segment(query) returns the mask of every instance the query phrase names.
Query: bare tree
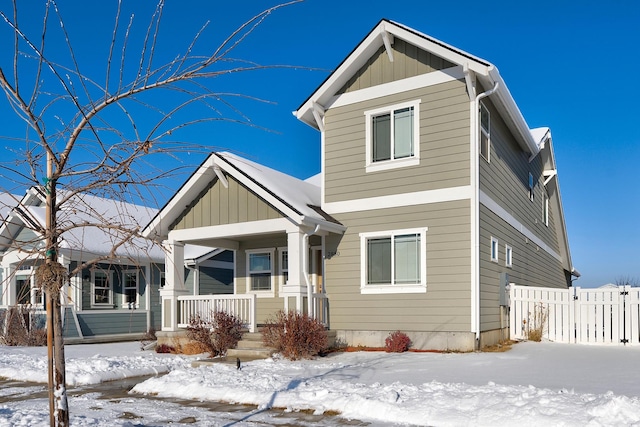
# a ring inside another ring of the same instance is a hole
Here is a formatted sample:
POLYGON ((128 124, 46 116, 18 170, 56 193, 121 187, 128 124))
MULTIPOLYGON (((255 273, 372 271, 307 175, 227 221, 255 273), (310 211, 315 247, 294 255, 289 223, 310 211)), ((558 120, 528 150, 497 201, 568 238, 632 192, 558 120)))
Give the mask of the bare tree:
POLYGON ((60 290, 72 275, 89 265, 114 256, 117 248, 129 244, 144 246, 139 239, 142 225, 133 219, 135 214, 124 212, 119 220, 103 217, 82 201, 85 194, 103 196, 122 201, 143 201, 154 204, 159 184, 177 171, 175 167, 155 168, 161 155, 180 159, 180 153, 207 149, 199 144, 188 144, 175 137, 185 127, 209 121, 222 120, 254 125, 234 104, 237 99, 253 99, 245 93, 216 90, 215 83, 220 76, 283 66, 261 64, 237 59, 232 56, 237 47, 274 11, 295 1, 270 8, 248 20, 219 43, 210 43, 207 23, 197 30, 183 51, 169 60, 161 60, 167 54, 160 45, 165 4, 160 0, 140 31, 136 31, 138 21, 132 16, 125 16, 122 1, 115 3, 114 18, 105 57, 97 75, 86 72, 63 19, 65 12, 54 0, 46 1, 38 30, 30 33, 34 23, 23 24, 34 16, 32 10, 18 11, 18 1, 14 0, 11 10, 0 10, 0 17, 11 38, 1 44, 6 48, 12 46, 10 60, 0 62, 0 85, 16 120, 24 125, 20 134, 4 136, 14 151, 0 166, 7 192, 33 185, 46 195, 46 223, 33 222, 34 230, 47 241, 42 249, 34 245, 43 260, 35 275, 46 296, 49 357, 49 377, 51 425, 68 425, 69 419, 65 381, 64 350, 60 313, 60 290), (110 233, 113 250, 108 254, 88 261, 69 272, 58 261, 60 235, 79 227, 95 227, 110 233), (94 215, 81 223, 74 223, 64 216, 66 210, 81 207, 94 215), (63 45, 64 56, 51 47, 63 45), (134 41, 134 33, 143 35, 134 41), (202 46, 216 46, 208 50, 202 46))
POLYGON ((618 286, 622 286, 639 287, 640 285, 640 280, 637 278, 629 276, 620 276, 615 279, 615 284, 618 286))

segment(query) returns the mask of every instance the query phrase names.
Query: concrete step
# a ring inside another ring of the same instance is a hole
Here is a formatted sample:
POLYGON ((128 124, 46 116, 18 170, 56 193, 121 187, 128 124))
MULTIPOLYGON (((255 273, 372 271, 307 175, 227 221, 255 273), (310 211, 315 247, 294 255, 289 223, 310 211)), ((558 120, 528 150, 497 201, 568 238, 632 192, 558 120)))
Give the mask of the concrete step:
POLYGON ((248 340, 242 339, 244 340, 239 341, 236 348, 239 349, 257 349, 264 348, 266 347, 263 342, 262 340, 256 341, 258 340, 248 340))

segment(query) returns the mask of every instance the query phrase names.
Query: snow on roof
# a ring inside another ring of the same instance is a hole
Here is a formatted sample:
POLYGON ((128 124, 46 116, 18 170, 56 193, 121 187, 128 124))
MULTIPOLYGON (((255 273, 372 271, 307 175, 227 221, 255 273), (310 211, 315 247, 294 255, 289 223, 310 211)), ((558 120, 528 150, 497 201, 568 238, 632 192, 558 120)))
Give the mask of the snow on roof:
POLYGON ((317 174, 312 176, 304 180, 304 181, 314 185, 318 187, 321 187, 322 181, 322 174, 320 173, 317 174))
POLYGON ((548 134, 549 134, 550 130, 548 127, 542 127, 538 128, 530 129, 530 132, 534 140, 537 144, 539 146, 540 146, 548 134))
POLYGON ((283 202, 288 205, 299 214, 304 216, 321 220, 327 219, 317 212, 312 206, 317 207, 321 205, 321 191, 319 186, 307 181, 304 181, 284 173, 251 161, 228 152, 219 152, 218 156, 230 164, 258 185, 266 189, 283 202))
POLYGON ((0 193, 0 221, 6 219, 9 213, 18 203, 22 196, 15 195, 10 193, 0 193))

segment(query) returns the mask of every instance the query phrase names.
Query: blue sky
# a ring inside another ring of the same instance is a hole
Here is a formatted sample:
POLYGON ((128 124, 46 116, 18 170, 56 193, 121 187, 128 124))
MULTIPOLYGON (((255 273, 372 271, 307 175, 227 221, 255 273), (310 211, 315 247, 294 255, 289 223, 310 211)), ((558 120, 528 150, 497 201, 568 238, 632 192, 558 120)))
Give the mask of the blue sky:
MULTIPOLYGON (((255 125, 270 130, 220 123, 195 127, 182 135, 183 139, 209 144, 214 150, 227 149, 303 179, 319 171, 319 133, 295 119, 291 114, 357 44, 382 17, 395 20, 496 64, 530 127, 551 127, 573 263, 582 275, 575 285, 597 286, 626 276, 640 280, 640 195, 635 174, 640 156, 640 107, 640 85, 635 81, 640 65, 640 1, 593 1, 473 2, 308 0, 276 11, 237 50, 234 56, 264 64, 296 65, 300 68, 268 70, 220 79, 220 88, 265 99, 273 103, 238 101, 239 106, 255 125)), ((219 1, 167 0, 161 53, 168 57, 185 49, 191 37, 209 19, 210 26, 200 48, 215 45, 230 31, 260 11, 277 3, 266 1, 219 1)), ((59 7, 87 73, 99 73, 104 63, 99 41, 110 38, 115 1, 89 2, 74 0, 59 0, 59 7)), ((136 22, 146 22, 153 2, 125 1, 126 13, 135 12, 136 22)), ((180 160, 190 166, 201 162, 203 153, 183 153, 180 160)), ((38 25, 37 12, 23 16, 23 25, 38 25)), ((0 10, 11 12, 9 0, 0 0, 0 10)), ((0 22, 0 39, 6 40, 6 25, 0 22)), ((11 64, 2 53, 0 63, 4 70, 11 64)), ((7 118, 6 106, 2 99, 0 113, 7 118)), ((12 124, 1 118, 5 130, 12 124)))

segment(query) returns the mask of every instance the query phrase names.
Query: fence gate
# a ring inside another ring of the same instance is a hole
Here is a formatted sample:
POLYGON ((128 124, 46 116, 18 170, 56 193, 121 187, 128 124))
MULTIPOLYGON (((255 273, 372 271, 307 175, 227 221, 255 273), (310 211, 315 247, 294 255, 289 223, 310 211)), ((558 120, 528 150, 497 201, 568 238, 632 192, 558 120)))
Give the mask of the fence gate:
POLYGON ((564 289, 557 289, 521 286, 511 284, 510 289, 510 333, 512 339, 526 339, 533 330, 540 328, 544 338, 554 342, 596 344, 640 344, 640 288, 633 288, 629 286, 621 286, 590 289, 583 289, 579 287, 564 289))

